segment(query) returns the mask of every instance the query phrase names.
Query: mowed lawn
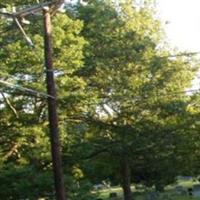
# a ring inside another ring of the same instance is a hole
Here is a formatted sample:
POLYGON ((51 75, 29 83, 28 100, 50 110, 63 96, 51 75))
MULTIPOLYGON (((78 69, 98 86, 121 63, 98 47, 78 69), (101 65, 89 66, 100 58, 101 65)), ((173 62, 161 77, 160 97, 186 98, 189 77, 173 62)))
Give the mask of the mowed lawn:
MULTIPOLYGON (((199 184, 199 182, 190 180, 186 181, 177 181, 177 183, 172 185, 167 186, 164 193, 161 195, 163 195, 163 199, 161 196, 159 200, 196 200, 200 200, 200 197, 197 198, 188 196, 182 196, 175 193, 174 190, 176 186, 182 186, 187 189, 188 188, 192 188, 194 184, 199 184), (170 198, 165 198, 168 197, 170 198)), ((118 198, 116 199, 119 200, 123 200, 123 193, 121 188, 119 187, 112 187, 108 189, 103 189, 98 191, 99 195, 99 198, 105 200, 110 200, 109 195, 111 193, 117 193, 118 198)), ((145 200, 145 191, 143 190, 138 190, 133 186, 132 185, 132 190, 135 195, 135 200, 145 200)))

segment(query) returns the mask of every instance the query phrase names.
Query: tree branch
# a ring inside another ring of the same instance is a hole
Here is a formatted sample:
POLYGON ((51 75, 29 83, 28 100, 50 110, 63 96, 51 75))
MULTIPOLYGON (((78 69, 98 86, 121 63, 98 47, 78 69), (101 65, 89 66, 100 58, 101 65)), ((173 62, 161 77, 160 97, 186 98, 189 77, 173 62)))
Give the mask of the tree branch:
POLYGON ((17 152, 18 144, 14 144, 14 145, 11 149, 3 158, 3 160, 5 160, 9 158, 9 157, 13 155, 13 153, 17 152))
POLYGON ((0 92, 4 100, 8 106, 12 111, 15 115, 17 119, 18 117, 19 119, 19 116, 15 108, 14 109, 14 105, 13 107, 9 99, 5 96, 3 92, 0 92))

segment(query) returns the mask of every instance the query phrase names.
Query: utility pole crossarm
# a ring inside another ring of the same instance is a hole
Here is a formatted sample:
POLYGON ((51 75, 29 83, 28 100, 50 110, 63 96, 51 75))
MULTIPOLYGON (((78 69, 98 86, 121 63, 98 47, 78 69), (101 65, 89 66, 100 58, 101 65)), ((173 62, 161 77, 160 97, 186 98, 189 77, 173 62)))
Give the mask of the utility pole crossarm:
POLYGON ((11 13, 3 12, 0 11, 0 15, 7 17, 13 17, 13 15, 11 13))
POLYGON ((49 7, 54 4, 55 4, 55 1, 52 1, 43 3, 33 6, 32 6, 28 8, 26 8, 20 11, 18 11, 12 14, 14 18, 15 17, 22 17, 32 14, 39 12, 40 12, 44 9, 43 8, 47 6, 48 7, 49 7))
POLYGON ((57 2, 56 0, 51 8, 51 13, 53 14, 64 4, 64 0, 57 0, 57 2))
POLYGON ((64 2, 64 0, 59 0, 57 1, 51 1, 39 4, 26 8, 23 9, 19 11, 13 13, 3 12, 0 11, 0 15, 2 15, 6 17, 24 17, 31 14, 36 14, 34 13, 40 12, 42 11, 44 7, 52 7, 53 12, 54 11, 58 9, 64 2))

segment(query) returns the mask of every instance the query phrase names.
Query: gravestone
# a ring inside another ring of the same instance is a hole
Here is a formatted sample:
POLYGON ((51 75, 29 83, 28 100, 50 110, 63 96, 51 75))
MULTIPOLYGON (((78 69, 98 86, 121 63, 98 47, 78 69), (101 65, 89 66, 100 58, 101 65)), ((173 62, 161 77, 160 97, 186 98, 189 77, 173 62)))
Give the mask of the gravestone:
POLYGON ((193 186, 193 190, 198 190, 199 192, 200 188, 200 184, 197 184, 193 186))
POLYGON ((176 194, 183 195, 187 195, 187 193, 186 189, 182 186, 176 186, 175 189, 176 194))
POLYGON ((98 190, 105 189, 104 185, 102 184, 96 184, 93 186, 94 190, 98 190))
POLYGON ((193 196, 196 197, 200 197, 200 184, 196 184, 198 185, 194 185, 193 188, 193 196))
POLYGON ((189 181, 193 180, 193 177, 191 176, 179 176, 178 175, 177 180, 184 181, 189 181))
POLYGON ((162 193, 164 194, 160 195, 158 200, 174 200, 175 199, 173 194, 166 193, 162 193))
POLYGON ((159 193, 157 192, 148 192, 145 197, 145 200, 158 200, 159 196, 159 193))

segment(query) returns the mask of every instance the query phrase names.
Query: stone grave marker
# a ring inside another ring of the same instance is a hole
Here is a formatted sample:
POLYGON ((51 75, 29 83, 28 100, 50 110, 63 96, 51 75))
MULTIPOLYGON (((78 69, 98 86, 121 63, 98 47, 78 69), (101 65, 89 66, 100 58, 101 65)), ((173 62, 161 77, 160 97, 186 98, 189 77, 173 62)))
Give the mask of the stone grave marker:
POLYGON ((200 184, 196 184, 198 185, 194 185, 193 188, 193 196, 196 197, 200 197, 200 184))
POLYGON ((175 189, 176 194, 183 195, 187 195, 187 190, 182 186, 176 186, 175 189))
POLYGON ((145 200, 158 200, 159 196, 159 193, 157 192, 148 192, 145 197, 145 200))

